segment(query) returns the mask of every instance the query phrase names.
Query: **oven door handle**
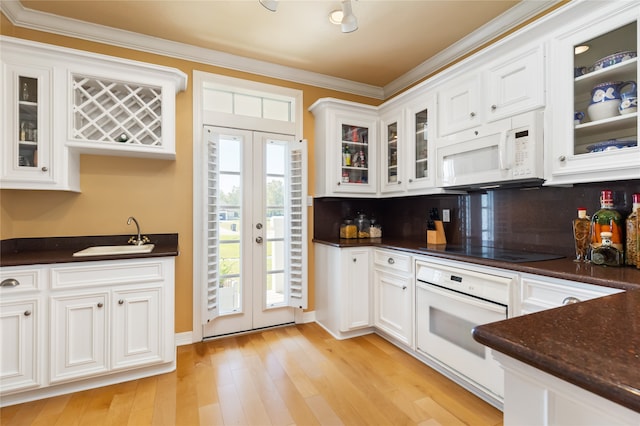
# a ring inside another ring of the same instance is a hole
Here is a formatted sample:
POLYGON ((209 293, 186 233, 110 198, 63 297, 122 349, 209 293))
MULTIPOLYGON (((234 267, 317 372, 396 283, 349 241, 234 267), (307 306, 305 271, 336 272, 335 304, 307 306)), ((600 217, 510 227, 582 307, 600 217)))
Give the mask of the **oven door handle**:
POLYGON ((497 313, 505 314, 506 315, 508 307, 500 303, 482 299, 475 296, 441 288, 432 284, 421 281, 417 281, 417 288, 440 295, 440 296, 452 298, 463 303, 465 303, 497 313))

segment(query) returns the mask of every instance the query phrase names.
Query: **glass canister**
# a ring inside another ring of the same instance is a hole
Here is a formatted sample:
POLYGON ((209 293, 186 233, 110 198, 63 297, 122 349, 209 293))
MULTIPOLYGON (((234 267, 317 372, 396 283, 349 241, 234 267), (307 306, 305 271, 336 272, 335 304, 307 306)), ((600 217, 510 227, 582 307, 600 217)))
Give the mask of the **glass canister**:
POLYGON ((364 213, 359 213, 356 219, 357 231, 358 238, 370 238, 370 228, 371 224, 369 220, 364 213))
POLYGON ((353 239, 357 238, 358 233, 356 224, 353 223, 353 220, 349 219, 345 219, 343 223, 341 224, 340 229, 340 238, 349 239, 353 239))

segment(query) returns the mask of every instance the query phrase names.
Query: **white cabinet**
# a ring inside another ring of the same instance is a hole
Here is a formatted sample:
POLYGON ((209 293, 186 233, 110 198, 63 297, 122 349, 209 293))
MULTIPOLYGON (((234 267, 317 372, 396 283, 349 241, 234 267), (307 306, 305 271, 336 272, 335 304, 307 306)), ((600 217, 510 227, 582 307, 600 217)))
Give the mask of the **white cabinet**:
POLYGON ((96 294, 72 296, 55 296, 51 298, 50 335, 50 383, 55 383, 83 377, 105 373, 109 370, 107 353, 108 323, 108 308, 107 301, 108 293, 102 292, 96 294))
POLYGON ((3 404, 11 404, 161 373, 175 369, 174 298, 174 259, 170 257, 123 260, 77 262, 29 267, 2 268, 0 272, 4 284, 0 288, 0 327, 3 352, 1 364, 0 390, 3 404), (18 281, 19 285, 12 285, 11 279, 18 281))
POLYGON ((375 107, 327 98, 321 98, 308 109, 315 115, 315 162, 316 166, 315 197, 332 196, 359 196, 368 197, 377 194, 377 111, 375 107))
POLYGON ((493 355, 501 364, 505 372, 504 426, 539 425, 559 426, 568 425, 635 425, 640 424, 640 413, 636 412, 581 388, 498 352, 493 351, 493 355))
POLYGON ((489 63, 478 71, 467 69, 466 73, 442 85, 438 90, 438 105, 439 135, 444 136, 480 126, 484 123, 509 117, 544 106, 544 53, 542 45, 520 46, 515 53, 506 55, 489 63))
POLYGON ((547 184, 567 184, 640 178, 640 149, 637 144, 638 128, 638 112, 619 114, 615 97, 607 101, 597 102, 597 107, 613 106, 611 113, 601 117, 589 116, 589 108, 593 94, 596 100, 602 99, 594 89, 597 85, 608 82, 639 81, 638 58, 618 57, 627 59, 618 63, 612 61, 598 66, 600 60, 617 52, 638 50, 638 24, 640 17, 640 6, 635 2, 590 2, 575 6, 576 11, 580 11, 579 17, 554 34, 551 43, 549 69, 549 111, 547 122, 548 131, 545 142, 545 166, 548 172, 547 184), (576 46, 590 46, 585 53, 575 54, 576 46), (574 113, 581 113, 585 115, 583 119, 574 122, 574 113), (630 143, 637 145, 617 149, 630 143))
POLYGON ((414 297, 414 282, 412 274, 412 267, 411 256, 394 251, 374 249, 374 281, 373 285, 374 293, 373 301, 374 307, 374 326, 396 340, 409 347, 413 347, 414 297))
POLYGON ((522 274, 521 279, 519 306, 517 314, 522 315, 565 305, 621 292, 621 289, 600 286, 534 275, 522 274))
POLYGON ((0 40, 2 52, 2 88, 5 95, 0 103, 1 113, 7 124, 2 130, 2 147, 1 182, 3 188, 79 191, 79 153, 132 156, 171 159, 175 158, 175 95, 186 87, 186 75, 179 70, 3 36, 0 40))
POLYGON ((322 244, 314 244, 315 255, 316 321, 335 337, 341 339, 352 337, 372 332, 371 297, 371 273, 370 248, 366 247, 358 248, 341 248, 329 246, 322 244))
POLYGON ((405 178, 407 162, 405 161, 406 151, 409 147, 407 143, 407 136, 405 133, 405 115, 403 109, 394 109, 381 114, 380 121, 380 172, 380 185, 381 193, 385 194, 401 192, 405 190, 406 186, 405 178))
POLYGON ((39 268, 11 267, 0 270, 0 345, 2 349, 2 354, 0 358, 0 390, 3 394, 37 387, 41 385, 42 375, 38 357, 42 350, 41 342, 42 328, 43 305, 40 295, 39 288, 43 283, 43 274, 39 268))

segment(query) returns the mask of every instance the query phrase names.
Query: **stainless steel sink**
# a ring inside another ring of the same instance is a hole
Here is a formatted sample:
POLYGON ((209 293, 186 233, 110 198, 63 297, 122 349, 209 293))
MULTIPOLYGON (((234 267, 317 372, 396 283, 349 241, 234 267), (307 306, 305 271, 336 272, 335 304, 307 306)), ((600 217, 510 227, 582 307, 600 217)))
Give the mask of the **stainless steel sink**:
POLYGON ((84 249, 77 252, 73 253, 73 257, 94 256, 118 255, 125 254, 150 253, 154 249, 155 245, 153 244, 145 244, 143 245, 126 245, 104 246, 95 246, 84 249))

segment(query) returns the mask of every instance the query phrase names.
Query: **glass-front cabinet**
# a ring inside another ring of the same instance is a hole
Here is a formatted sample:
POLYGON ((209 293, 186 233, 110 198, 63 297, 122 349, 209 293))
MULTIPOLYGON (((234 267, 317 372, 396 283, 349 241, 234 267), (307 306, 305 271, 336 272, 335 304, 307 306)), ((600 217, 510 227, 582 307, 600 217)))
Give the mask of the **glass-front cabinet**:
POLYGON ((550 102, 547 120, 552 123, 550 138, 544 144, 552 149, 547 149, 547 166, 551 173, 547 180, 547 184, 565 184, 596 181, 640 178, 640 149, 637 142, 638 128, 637 96, 638 66, 637 52, 638 44, 638 20, 640 16, 640 5, 628 3, 607 6, 610 10, 597 10, 585 16, 573 30, 555 39, 552 45, 552 59, 549 70, 562 70, 550 73, 550 102))
POLYGON ((381 193, 391 193, 405 190, 406 185, 405 183, 406 165, 404 148, 407 144, 403 126, 404 122, 402 110, 393 110, 382 114, 381 121, 381 193))
POLYGON ((315 197, 332 196, 370 196, 377 193, 377 131, 378 115, 375 107, 331 98, 321 98, 308 109, 313 113, 315 120, 315 197))
POLYGON ((28 182, 45 183, 53 181, 52 166, 50 103, 50 93, 52 72, 50 68, 27 67, 8 63, 3 63, 3 83, 5 96, 3 102, 5 124, 3 134, 5 139, 2 169, 2 178, 8 180, 15 179, 28 182))

